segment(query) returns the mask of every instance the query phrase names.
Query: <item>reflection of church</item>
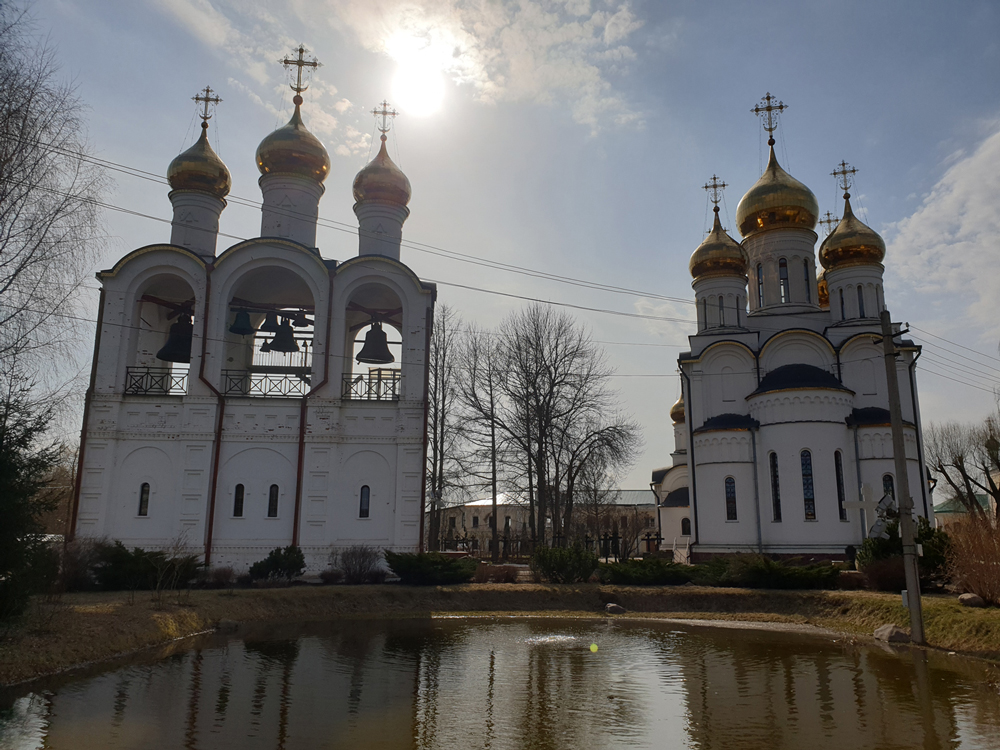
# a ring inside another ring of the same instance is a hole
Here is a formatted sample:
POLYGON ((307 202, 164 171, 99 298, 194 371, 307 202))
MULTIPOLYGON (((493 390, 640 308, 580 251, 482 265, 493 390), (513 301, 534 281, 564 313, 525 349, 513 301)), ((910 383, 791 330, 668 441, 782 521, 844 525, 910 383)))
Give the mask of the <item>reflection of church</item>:
MULTIPOLYGON (((815 252, 818 205, 813 193, 779 166, 773 147, 777 114, 785 107, 768 95, 756 111, 764 116, 771 149, 766 171, 739 203, 736 221, 744 241, 738 243, 722 228, 718 209, 720 182, 707 185, 716 204, 714 227, 689 260, 697 306, 697 333, 690 337, 690 351, 679 355, 682 395, 671 411, 675 442, 671 465, 653 472, 652 483, 660 504, 660 529, 666 544, 690 550, 692 560, 716 553, 755 551, 777 554, 842 557, 846 546, 860 544, 873 520, 844 504, 859 499, 861 485, 871 485, 877 497, 896 488, 879 315, 885 307, 882 276, 885 245, 881 237, 854 216, 847 191, 854 171, 843 162, 836 173, 845 192, 844 216, 815 252), (824 270, 816 274, 817 255, 824 270)), ((916 514, 929 517, 932 512, 925 481, 914 367, 920 348, 904 339, 897 362, 910 484, 916 514)))
POLYGON ((416 550, 420 535, 427 350, 436 291, 400 261, 401 228, 409 213, 410 184, 385 151, 388 110, 383 106, 381 150, 353 181, 359 227, 359 256, 342 262, 322 258, 316 246, 318 207, 331 162, 322 143, 306 129, 301 116, 302 68, 313 64, 299 56, 284 63, 298 66, 294 114, 288 124, 265 137, 256 153, 262 202, 261 236, 216 252, 219 220, 231 184, 229 171, 207 142, 210 89, 197 99, 205 104, 201 139, 171 163, 168 173, 173 214, 171 242, 140 247, 97 276, 102 285, 94 365, 86 403, 74 516, 74 530, 82 537, 107 537, 145 548, 185 543, 216 565, 246 566, 279 545, 300 544, 311 569, 324 567, 330 548, 362 543, 400 550, 416 550))

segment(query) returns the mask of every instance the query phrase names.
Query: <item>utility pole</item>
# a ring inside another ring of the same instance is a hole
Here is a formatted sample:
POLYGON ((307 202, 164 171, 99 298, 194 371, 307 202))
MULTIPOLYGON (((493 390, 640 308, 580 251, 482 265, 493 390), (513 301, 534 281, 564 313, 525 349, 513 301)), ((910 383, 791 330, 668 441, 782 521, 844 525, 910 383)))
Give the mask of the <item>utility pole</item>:
POLYGON ((899 517, 899 526, 903 547, 904 569, 907 588, 907 601, 909 609, 912 641, 921 645, 925 643, 915 538, 914 522, 912 513, 913 505, 909 490, 902 417, 896 364, 897 352, 893 336, 890 314, 887 310, 882 310, 880 316, 883 349, 887 379, 899 517))

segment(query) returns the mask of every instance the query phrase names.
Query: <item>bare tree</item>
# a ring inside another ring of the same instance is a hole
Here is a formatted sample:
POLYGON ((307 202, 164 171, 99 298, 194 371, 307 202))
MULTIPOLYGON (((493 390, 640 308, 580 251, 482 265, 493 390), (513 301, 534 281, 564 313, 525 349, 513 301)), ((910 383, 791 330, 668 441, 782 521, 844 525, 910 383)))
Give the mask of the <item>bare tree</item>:
POLYGON ((27 364, 31 355, 73 341, 67 311, 72 310, 79 286, 89 271, 102 237, 99 213, 100 199, 107 183, 104 170, 88 157, 82 117, 83 108, 72 85, 59 82, 52 49, 35 38, 33 25, 25 11, 6 3, 0 6, 0 357, 17 351, 27 364))
POLYGON ((925 432, 925 441, 927 460, 931 470, 943 478, 955 497, 972 517, 985 517, 986 511, 975 497, 979 492, 992 498, 1000 516, 1000 423, 1000 410, 977 425, 960 424, 955 422, 931 425, 925 432))
POLYGON ((430 343, 428 397, 427 453, 428 535, 429 549, 439 549, 441 532, 441 517, 447 490, 459 487, 460 466, 458 462, 459 443, 457 402, 458 394, 458 363, 461 321, 451 308, 443 305, 437 310, 430 343))

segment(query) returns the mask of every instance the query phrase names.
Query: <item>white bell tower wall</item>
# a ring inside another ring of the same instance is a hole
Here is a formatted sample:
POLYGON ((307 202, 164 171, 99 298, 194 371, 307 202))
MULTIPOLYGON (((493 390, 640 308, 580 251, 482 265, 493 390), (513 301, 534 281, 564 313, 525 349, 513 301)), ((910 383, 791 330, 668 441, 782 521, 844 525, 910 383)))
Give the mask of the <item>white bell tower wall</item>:
POLYGON ((819 310, 814 247, 818 237, 812 230, 801 228, 781 228, 760 232, 747 237, 742 244, 748 254, 749 299, 750 315, 759 312, 794 312, 819 310))
POLYGON ((262 214, 261 237, 274 237, 292 240, 310 248, 315 248, 318 214, 318 204, 325 191, 324 186, 311 179, 290 174, 276 173, 263 175, 259 180, 259 185, 262 192, 262 214))

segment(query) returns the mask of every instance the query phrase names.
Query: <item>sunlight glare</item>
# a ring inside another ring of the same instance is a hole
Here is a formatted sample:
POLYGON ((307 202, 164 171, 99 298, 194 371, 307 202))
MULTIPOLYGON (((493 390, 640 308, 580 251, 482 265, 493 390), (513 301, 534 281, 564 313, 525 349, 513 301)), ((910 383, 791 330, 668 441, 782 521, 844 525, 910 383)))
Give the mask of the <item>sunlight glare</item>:
POLYGON ((440 58, 433 46, 426 41, 407 34, 397 34, 386 41, 386 51, 399 65, 393 81, 392 101, 408 114, 420 117, 431 115, 440 108, 444 95, 443 67, 440 58))

